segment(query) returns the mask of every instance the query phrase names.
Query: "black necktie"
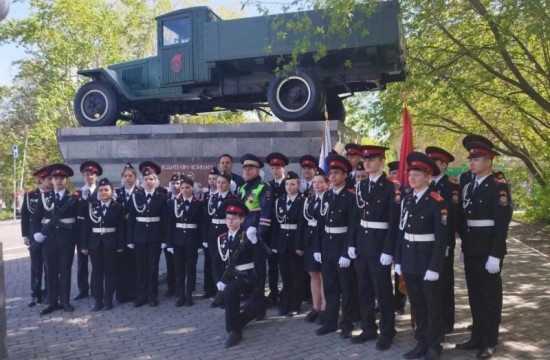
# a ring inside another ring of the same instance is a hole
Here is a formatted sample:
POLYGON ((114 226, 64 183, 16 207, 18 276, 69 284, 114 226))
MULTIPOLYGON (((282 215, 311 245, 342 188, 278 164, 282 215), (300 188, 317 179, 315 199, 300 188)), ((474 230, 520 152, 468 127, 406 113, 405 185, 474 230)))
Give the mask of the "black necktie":
POLYGON ((318 197, 317 197, 314 204, 314 209, 317 209, 318 205, 319 206, 321 199, 318 197))
POLYGON ((60 200, 60 195, 61 194, 57 193, 55 195, 55 203, 58 204, 59 204, 60 200))
POLYGON ((147 194, 146 199, 147 199, 147 203, 149 203, 152 197, 152 195, 151 194, 147 194))
POLYGON ((188 200, 185 200, 184 203, 184 205, 186 208, 189 207, 190 203, 188 200))
POLYGON ((430 183, 431 186, 434 187, 435 187, 436 183, 435 180, 432 180, 430 183))
POLYGON ((292 201, 290 198, 287 202, 287 207, 290 207, 292 205, 292 201))
POLYGON ((370 185, 369 188, 369 192, 370 194, 373 190, 376 183, 374 181, 370 181, 369 184, 370 185))
POLYGON ((102 207, 103 215, 105 216, 107 209, 107 205, 104 204, 102 207))
POLYGON ((472 192, 473 192, 477 189, 479 185, 477 180, 476 179, 473 183, 473 188, 472 192))
POLYGON ((228 239, 230 246, 232 244, 233 240, 234 236, 233 238, 233 235, 229 235, 228 239))
POLYGON ((90 192, 89 189, 85 189, 84 192, 84 199, 87 199, 89 195, 90 192))
POLYGON ((306 191, 305 189, 306 192, 309 191, 311 185, 308 183, 306 183, 306 191))
POLYGON ((413 198, 415 205, 417 203, 418 199, 417 195, 414 195, 413 198))
POLYGON ((126 201, 128 201, 130 197, 130 193, 128 192, 126 192, 126 201))

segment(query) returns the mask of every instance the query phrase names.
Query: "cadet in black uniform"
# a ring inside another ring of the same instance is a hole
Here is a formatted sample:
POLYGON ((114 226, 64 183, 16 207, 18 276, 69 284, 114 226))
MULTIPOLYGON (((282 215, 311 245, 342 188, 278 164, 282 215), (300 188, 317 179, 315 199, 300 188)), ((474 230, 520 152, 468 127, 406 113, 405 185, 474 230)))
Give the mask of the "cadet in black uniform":
POLYGON ((142 174, 143 188, 134 192, 130 201, 130 207, 128 221, 127 246, 131 248, 135 248, 136 258, 137 292, 135 307, 139 307, 148 303, 153 307, 158 306, 158 274, 161 249, 167 245, 162 242, 166 240, 164 223, 167 204, 166 196, 154 187, 161 170, 158 165, 150 161, 146 161, 139 164, 139 169, 142 174))
POLYGON ((324 335, 337 330, 340 305, 340 297, 342 297, 342 309, 343 317, 341 323, 341 337, 347 339, 351 338, 355 313, 357 308, 356 304, 357 300, 353 290, 354 286, 353 268, 348 253, 349 236, 352 234, 349 230, 353 206, 355 199, 353 194, 346 188, 346 179, 352 168, 350 163, 345 157, 332 154, 327 157, 327 163, 330 169, 329 178, 332 188, 324 195, 318 220, 319 234, 314 245, 314 259, 321 263, 324 292, 326 301, 326 316, 321 327, 315 331, 317 335, 324 335))
MULTIPOLYGON (((99 176, 101 176, 103 171, 101 166, 96 161, 86 161, 80 165, 80 171, 83 176, 84 182, 84 186, 81 188, 80 193, 83 201, 79 202, 81 207, 77 219, 77 226, 80 238, 82 236, 82 229, 88 206, 88 201, 97 201, 97 189, 96 182, 99 176)), ((73 300, 79 300, 87 297, 90 289, 91 288, 93 296, 94 289, 91 285, 93 282, 94 273, 92 271, 90 284, 88 280, 89 271, 88 266, 88 255, 82 251, 81 242, 77 241, 77 279, 78 293, 73 300)))
POLYGON ((441 284, 440 276, 442 272, 447 240, 447 227, 448 215, 446 203, 440 195, 430 190, 429 185, 432 176, 439 176, 439 167, 426 155, 419 152, 412 152, 407 157, 407 169, 409 182, 413 191, 404 199, 401 205, 401 215, 395 261, 395 271, 399 274, 404 273, 409 298, 416 315, 416 326, 415 337, 417 344, 415 348, 402 356, 406 359, 417 359, 424 356, 428 360, 439 359, 442 349, 440 344, 444 338, 440 288, 441 284))
MULTIPOLYGON (((264 182, 259 175, 260 170, 265 165, 258 157, 252 154, 243 154, 240 159, 243 169, 243 175, 245 182, 239 189, 239 196, 249 210, 249 214, 246 217, 243 226, 244 228, 253 227, 257 229, 257 235, 261 242, 268 237, 271 224, 271 217, 273 206, 272 191, 268 183, 264 182)), ((256 298, 265 298, 266 264, 266 260, 271 255, 264 252, 257 252, 255 258, 255 270, 258 278, 258 282, 255 293, 256 298)))
POLYGON ((233 162, 233 158, 228 154, 222 154, 219 158, 219 171, 222 173, 227 173, 231 175, 230 187, 230 191, 234 194, 238 194, 238 189, 246 182, 241 176, 237 174, 232 172, 233 162))
POLYGON ((319 318, 324 316, 326 308, 326 302, 324 296, 323 285, 321 271, 321 264, 314 259, 314 246, 315 240, 319 235, 318 220, 320 217, 321 204, 323 204, 323 197, 329 186, 329 180, 323 169, 317 167, 310 191, 310 195, 304 198, 304 206, 302 214, 303 218, 303 225, 301 229, 302 232, 299 237, 297 251, 302 253, 304 260, 304 270, 307 271, 310 277, 310 285, 312 297, 312 310, 307 315, 305 319, 308 322, 316 322, 319 318))
POLYGON ((462 225, 464 234, 462 248, 464 255, 464 264, 469 300, 473 321, 473 327, 470 341, 455 346, 460 349, 478 349, 477 358, 488 359, 495 354, 497 347, 502 306, 502 286, 501 271, 506 250, 506 237, 512 213, 509 190, 505 180, 498 177, 491 172, 493 159, 498 153, 481 142, 465 143, 469 153, 470 169, 476 177, 474 181, 465 186, 462 197, 464 216, 462 225))
POLYGON ((113 187, 109 180, 105 178, 99 181, 97 192, 99 199, 91 199, 88 203, 88 207, 83 225, 81 251, 90 256, 94 276, 92 277, 95 303, 91 311, 98 311, 102 309, 111 310, 113 306, 112 302, 116 284, 116 264, 117 252, 124 251, 125 244, 123 228, 125 224, 123 206, 113 200, 113 187))
POLYGON ((181 195, 175 199, 169 202, 167 221, 168 237, 168 251, 173 252, 174 256, 176 271, 176 286, 178 298, 175 304, 176 308, 184 305, 189 306, 193 305, 192 291, 195 289, 196 279, 197 255, 198 249, 204 236, 204 221, 205 213, 204 204, 202 200, 194 198, 193 193, 194 181, 185 177, 181 179, 181 195))
POLYGON ((249 212, 248 208, 240 201, 236 199, 229 199, 222 204, 225 210, 228 232, 219 236, 216 245, 218 252, 215 260, 219 267, 224 269, 231 264, 235 266, 227 281, 220 279, 217 283, 218 290, 223 292, 225 307, 226 329, 229 335, 225 345, 229 348, 236 345, 242 340, 242 329, 255 318, 265 318, 266 305, 265 300, 253 297, 244 309, 240 312, 240 301, 243 294, 253 291, 257 283, 255 268, 256 253, 261 252, 255 227, 244 227, 244 221, 249 212))
POLYGON ((376 350, 383 351, 390 347, 396 334, 391 273, 391 267, 396 244, 397 228, 399 220, 399 204, 400 200, 399 183, 387 177, 384 171, 385 155, 386 147, 371 145, 362 146, 365 170, 368 174, 366 179, 357 184, 352 219, 353 224, 350 228, 351 235, 348 251, 349 258, 356 259, 355 264, 358 283, 358 300, 361 317, 362 334, 351 339, 351 343, 363 343, 367 341, 377 339, 377 330, 375 310, 375 297, 378 302, 380 313, 380 338, 376 345, 376 350))
POLYGON ((313 184, 312 183, 315 176, 318 165, 318 160, 314 157, 310 155, 303 155, 299 161, 301 169, 300 191, 304 198, 314 193, 312 188, 313 184))
MULTIPOLYGON (((203 282, 203 293, 202 298, 205 299, 215 296, 217 290, 215 284, 212 269, 213 264, 210 249, 208 249, 208 243, 206 239, 206 232, 211 223, 209 216, 206 212, 205 215, 205 223, 204 236, 201 240, 204 257, 203 268, 204 281, 203 282)), ((203 189, 201 196, 205 209, 209 203, 211 198, 214 197, 217 192, 217 179, 221 174, 217 167, 212 167, 208 176, 208 187, 203 189)))
POLYGON ((460 192, 459 185, 450 179, 446 173, 447 169, 449 163, 454 161, 454 157, 447 151, 438 147, 432 146, 426 148, 425 152, 436 164, 441 172, 438 176, 434 176, 429 189, 436 192, 444 198, 447 204, 448 210, 447 226, 448 230, 447 232, 448 238, 443 271, 441 275, 442 308, 443 318, 443 325, 445 333, 450 333, 454 330, 455 316, 454 277, 454 251, 456 243, 455 236, 461 209, 460 200, 460 192))
POLYGON ((69 312, 75 311, 70 303, 71 271, 75 247, 79 235, 76 228, 76 219, 78 214, 81 198, 78 193, 70 194, 66 187, 68 179, 75 173, 69 166, 62 164, 53 164, 48 167, 48 174, 52 179, 53 189, 41 196, 31 220, 31 227, 35 242, 43 243, 43 255, 46 266, 46 271, 48 275, 47 286, 49 306, 41 311, 41 315, 45 315, 59 309, 69 312), (42 233, 43 225, 54 222, 46 233, 42 233))
MULTIPOLYGON (((492 149, 494 148, 494 144, 490 140, 483 136, 475 134, 468 134, 463 138, 462 143, 465 149, 467 144, 477 144, 484 145, 492 149)), ((475 174, 473 174, 471 170, 462 173, 458 176, 457 181, 460 187, 460 194, 462 194, 464 187, 475 179, 475 174)))
MULTIPOLYGON (((117 266, 116 293, 116 297, 120 304, 135 300, 136 294, 136 263, 135 250, 127 247, 121 252, 117 253, 116 268, 117 266)), ((124 212, 124 241, 126 244, 127 238, 127 223, 129 210, 132 203, 132 197, 133 193, 141 190, 137 184, 137 173, 134 167, 129 162, 124 167, 121 175, 123 186, 116 190, 116 202, 122 205, 124 212)))
POLYGON ((47 165, 32 173, 39 183, 39 187, 24 194, 23 203, 21 210, 21 230, 24 243, 28 247, 31 263, 31 300, 27 306, 32 307, 43 302, 45 297, 47 301, 47 296, 46 289, 42 290, 42 278, 44 273, 44 283, 46 286, 47 280, 47 275, 45 271, 44 260, 42 252, 42 246, 35 243, 31 227, 31 219, 43 193, 48 192, 51 188, 51 181, 47 171, 47 165))
POLYGON ((285 184, 286 194, 279 197, 275 202, 274 210, 277 230, 273 234, 279 256, 279 264, 283 286, 280 296, 279 311, 279 315, 284 316, 291 316, 300 312, 303 298, 303 287, 304 265, 303 259, 299 251, 299 245, 303 224, 302 217, 304 199, 299 195, 299 177, 295 172, 289 171, 285 179, 285 184))
MULTIPOLYGON (((396 315, 404 315, 407 298, 406 292, 403 292, 400 286, 400 279, 404 283, 403 277, 394 272, 394 306, 396 315)), ((393 161, 388 163, 388 177, 395 181, 398 181, 399 161, 393 161)), ((401 187, 401 184, 399 184, 400 188, 399 192, 399 196, 402 196, 403 190, 401 187)))
POLYGON ((345 144, 346 158, 350 162, 352 169, 348 173, 346 180, 346 184, 347 188, 352 189, 355 187, 356 182, 355 175, 358 164, 362 161, 362 153, 361 146, 353 143, 345 144))
MULTIPOLYGON (((176 272, 174 260, 174 256, 166 247, 163 251, 165 258, 166 263, 167 281, 167 290, 164 296, 166 297, 170 297, 174 295, 176 291, 176 272)), ((177 198, 180 194, 180 190, 181 180, 183 176, 177 173, 173 173, 170 183, 167 198, 167 205, 169 205, 171 201, 177 198)), ((168 243, 168 237, 165 242, 168 243)), ((168 234, 168 230, 167 228, 166 234, 168 234)), ((167 221, 166 224, 168 226, 167 221)))
MULTIPOLYGON (((264 242, 269 242, 271 251, 272 252, 268 259, 268 284, 270 291, 268 297, 271 306, 277 306, 279 297, 278 281, 279 277, 279 258, 277 236, 278 226, 271 226, 268 239, 264 239, 264 242)), ((286 183, 285 169, 289 162, 288 158, 285 155, 275 152, 270 154, 266 157, 266 161, 269 165, 273 179, 268 182, 272 191, 273 199, 278 199, 286 194, 285 181, 286 183)), ((277 221, 275 212, 273 210, 271 221, 272 224, 276 224, 277 221)))

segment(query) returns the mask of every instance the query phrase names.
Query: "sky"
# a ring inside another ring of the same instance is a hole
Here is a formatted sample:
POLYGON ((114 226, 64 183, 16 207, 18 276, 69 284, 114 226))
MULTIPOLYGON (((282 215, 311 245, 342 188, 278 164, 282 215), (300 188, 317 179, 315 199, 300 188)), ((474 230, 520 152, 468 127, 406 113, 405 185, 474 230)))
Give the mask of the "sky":
MULTIPOLYGON (((2 44, 0 47, 0 86, 5 85, 10 85, 14 76, 15 76, 18 70, 17 66, 11 65, 15 61, 24 58, 25 54, 24 49, 13 44, 2 44)), ((28 4, 25 2, 15 2, 11 1, 10 7, 10 11, 7 18, 4 21, 8 19, 20 19, 26 17, 29 11, 28 4)))

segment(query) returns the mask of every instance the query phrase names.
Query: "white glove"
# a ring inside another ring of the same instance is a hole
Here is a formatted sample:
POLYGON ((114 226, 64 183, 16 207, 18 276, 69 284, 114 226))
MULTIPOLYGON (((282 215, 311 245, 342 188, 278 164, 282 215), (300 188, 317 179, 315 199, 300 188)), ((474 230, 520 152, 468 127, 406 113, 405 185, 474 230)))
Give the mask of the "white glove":
POLYGON ((231 180, 229 190, 233 193, 235 193, 237 189, 237 185, 234 180, 231 180))
POLYGON ((167 252, 172 253, 170 254, 174 254, 174 249, 171 247, 167 248, 166 247, 167 252))
POLYGON ((43 234, 40 232, 37 232, 36 234, 35 232, 33 236, 35 240, 36 241, 40 243, 41 243, 46 240, 47 237, 43 234))
POLYGON ((395 272, 396 273, 401 276, 402 274, 401 265, 399 264, 395 264, 394 270, 395 272))
POLYGON ((485 266, 485 268, 489 273, 494 274, 498 273, 500 270, 500 259, 495 257, 489 256, 485 266))
POLYGON ((348 255, 351 259, 355 259, 357 258, 356 249, 355 247, 348 247, 348 255))
POLYGON ((425 275, 424 280, 429 281, 437 281, 439 278, 439 273, 429 270, 427 270, 425 275))
POLYGON ((351 264, 351 260, 344 257, 340 257, 339 262, 340 269, 341 268, 346 268, 350 266, 351 264))
POLYGON ((203 242, 202 245, 204 248, 208 248, 208 243, 207 242, 203 242))
POLYGON ((320 263, 322 263, 321 254, 320 252, 314 252, 313 254, 314 260, 320 263))
POLYGON ((380 258, 380 262, 383 266, 387 266, 392 264, 393 260, 393 256, 382 253, 380 258))
POLYGON ((448 245, 446 248, 445 255, 445 257, 448 257, 449 256, 450 248, 448 245))
POLYGON ((251 225, 246 231, 247 238, 249 239, 252 244, 256 244, 258 240, 257 237, 257 231, 256 227, 252 227, 251 225))
POLYGON ((459 260, 462 262, 464 262, 464 254, 462 251, 459 256, 459 260))
POLYGON ((127 247, 131 249, 134 249, 135 245, 133 244, 127 244, 127 247))
POLYGON ((167 246, 167 244, 165 243, 161 243, 161 249, 165 249, 167 246))
POLYGON ((226 285, 226 284, 220 281, 216 284, 218 290, 221 291, 223 291, 225 289, 226 285))

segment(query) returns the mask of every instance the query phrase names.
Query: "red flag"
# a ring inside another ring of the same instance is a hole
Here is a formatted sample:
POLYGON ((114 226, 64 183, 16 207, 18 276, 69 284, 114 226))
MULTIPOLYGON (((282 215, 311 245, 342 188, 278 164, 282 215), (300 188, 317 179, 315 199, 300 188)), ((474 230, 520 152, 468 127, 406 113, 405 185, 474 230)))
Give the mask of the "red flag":
POLYGON ((404 105, 402 113, 403 115, 403 125, 402 140, 399 161, 398 180, 403 187, 408 189, 409 185, 408 177, 406 175, 406 159, 408 155, 413 151, 413 143, 412 124, 409 112, 408 111, 406 105, 404 105))

